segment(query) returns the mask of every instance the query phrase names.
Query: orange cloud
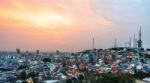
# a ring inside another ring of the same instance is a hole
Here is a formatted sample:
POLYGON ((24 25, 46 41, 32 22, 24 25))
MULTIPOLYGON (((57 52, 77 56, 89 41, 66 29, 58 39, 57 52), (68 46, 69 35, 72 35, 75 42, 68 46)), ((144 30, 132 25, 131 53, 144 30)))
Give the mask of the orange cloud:
POLYGON ((0 44, 3 44, 3 47, 8 47, 12 45, 11 49, 15 49, 15 47, 20 45, 23 48, 34 48, 32 49, 42 48, 47 50, 51 50, 51 49, 55 50, 59 48, 61 48, 61 50, 67 49, 68 50, 74 49, 78 47, 82 49, 87 47, 90 48, 90 41, 94 34, 103 34, 96 28, 96 23, 107 26, 113 26, 116 24, 115 23, 108 19, 103 17, 100 17, 96 18, 97 16, 94 12, 91 6, 90 1, 91 0, 43 0, 45 1, 39 0, 10 0, 5 3, 5 5, 1 5, 3 3, 0 3, 0 34, 1 39, 0 44), (11 39, 13 42, 9 43, 11 39))
POLYGON ((97 18, 97 23, 103 26, 117 26, 115 25, 117 24, 112 21, 106 18, 101 16, 102 17, 97 18))
POLYGON ((11 8, 7 8, 1 7, 0 10, 0 19, 1 25, 8 26, 18 26, 35 27, 54 28, 71 26, 74 24, 73 19, 73 17, 71 15, 67 14, 59 13, 59 10, 52 9, 52 7, 42 6, 43 7, 35 5, 34 6, 30 4, 25 4, 21 2, 14 0, 13 2, 12 0, 12 5, 14 5, 14 9, 13 7, 11 8))

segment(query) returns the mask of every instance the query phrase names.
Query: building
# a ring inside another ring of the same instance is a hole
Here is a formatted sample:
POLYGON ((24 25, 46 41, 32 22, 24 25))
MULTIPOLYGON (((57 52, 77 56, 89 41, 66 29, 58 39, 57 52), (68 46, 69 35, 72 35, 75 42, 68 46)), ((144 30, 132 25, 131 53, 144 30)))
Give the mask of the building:
POLYGON ((17 48, 16 51, 19 56, 20 53, 20 49, 17 48))

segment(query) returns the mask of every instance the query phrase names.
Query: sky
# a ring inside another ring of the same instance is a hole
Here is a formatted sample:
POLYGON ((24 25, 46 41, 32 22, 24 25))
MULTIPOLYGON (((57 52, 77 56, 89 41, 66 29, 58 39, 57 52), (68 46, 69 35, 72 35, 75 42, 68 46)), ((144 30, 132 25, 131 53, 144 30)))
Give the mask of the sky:
POLYGON ((150 0, 0 0, 0 51, 15 51, 17 47, 24 51, 34 51, 38 49, 41 51, 55 51, 57 50, 69 52, 75 52, 93 48, 92 47, 92 40, 94 36, 95 42, 95 48, 109 48, 114 46, 114 39, 117 38, 117 46, 124 46, 125 42, 129 42, 131 36, 132 40, 135 33, 137 40, 138 38, 138 34, 140 25, 142 28, 142 32, 143 48, 150 48, 150 23, 149 25, 150 19, 150 0))

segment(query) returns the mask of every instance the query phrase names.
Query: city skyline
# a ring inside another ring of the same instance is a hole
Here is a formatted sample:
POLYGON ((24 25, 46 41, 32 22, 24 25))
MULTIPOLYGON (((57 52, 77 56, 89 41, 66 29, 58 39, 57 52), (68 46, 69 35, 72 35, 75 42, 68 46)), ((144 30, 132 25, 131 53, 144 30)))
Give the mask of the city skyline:
POLYGON ((38 49, 41 51, 54 51, 58 50, 63 51, 69 51, 74 52, 92 48, 93 38, 94 36, 94 48, 110 48, 114 46, 114 39, 117 38, 117 45, 124 46, 124 43, 130 41, 130 36, 133 39, 135 33, 135 37, 138 38, 139 28, 142 27, 142 39, 144 48, 150 48, 150 36, 149 38, 150 32, 150 26, 148 22, 150 21, 149 11, 150 9, 150 1, 148 0, 90 0, 42 0, 44 1, 38 0, 0 0, 0 51, 14 51, 18 48, 22 50, 29 50, 34 51, 38 49))

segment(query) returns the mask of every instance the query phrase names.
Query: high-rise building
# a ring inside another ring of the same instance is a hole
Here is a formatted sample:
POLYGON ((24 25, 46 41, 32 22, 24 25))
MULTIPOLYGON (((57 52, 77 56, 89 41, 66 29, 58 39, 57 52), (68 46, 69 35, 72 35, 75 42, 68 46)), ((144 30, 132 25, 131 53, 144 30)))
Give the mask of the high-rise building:
POLYGON ((40 51, 38 50, 36 50, 36 54, 39 55, 40 51))
POLYGON ((140 26, 139 37, 137 44, 138 42, 138 48, 142 48, 142 33, 141 28, 140 26))
POLYGON ((20 49, 17 48, 16 50, 17 54, 20 54, 20 49))

